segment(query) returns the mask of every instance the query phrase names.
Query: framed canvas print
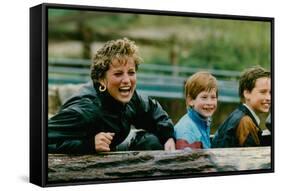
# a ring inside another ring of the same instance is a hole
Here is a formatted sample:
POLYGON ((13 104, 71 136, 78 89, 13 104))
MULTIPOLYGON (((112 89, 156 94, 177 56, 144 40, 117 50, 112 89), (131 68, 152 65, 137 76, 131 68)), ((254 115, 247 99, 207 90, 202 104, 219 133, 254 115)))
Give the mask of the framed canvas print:
POLYGON ((274 172, 274 18, 254 16, 226 15, 135 9, 55 4, 41 4, 30 9, 30 182, 42 186, 53 186, 151 180, 274 172))

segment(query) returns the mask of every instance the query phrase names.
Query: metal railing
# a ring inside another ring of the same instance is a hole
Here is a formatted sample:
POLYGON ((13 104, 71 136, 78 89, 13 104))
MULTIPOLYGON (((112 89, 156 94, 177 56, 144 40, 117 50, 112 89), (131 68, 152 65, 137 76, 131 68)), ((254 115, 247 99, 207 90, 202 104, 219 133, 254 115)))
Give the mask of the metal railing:
MULTIPOLYGON (((219 101, 226 102, 239 102, 238 89, 238 80, 240 73, 236 71, 218 70, 197 68, 193 68, 182 66, 163 65, 155 64, 148 64, 144 63, 139 66, 139 70, 137 74, 137 90, 140 92, 149 96, 169 98, 184 98, 184 83, 187 78, 194 73, 202 70, 211 72, 218 80, 219 96, 219 101)), ((48 82, 51 84, 61 84, 70 83, 75 84, 84 83, 90 80, 90 66, 91 62, 90 60, 72 59, 57 59, 49 58, 48 63, 48 82)))

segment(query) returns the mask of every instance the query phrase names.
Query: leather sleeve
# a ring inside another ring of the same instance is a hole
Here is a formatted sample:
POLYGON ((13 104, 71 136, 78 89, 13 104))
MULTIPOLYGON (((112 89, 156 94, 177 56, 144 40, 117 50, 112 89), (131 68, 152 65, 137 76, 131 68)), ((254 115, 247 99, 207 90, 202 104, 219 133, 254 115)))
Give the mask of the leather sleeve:
POLYGON ((260 141, 258 135, 258 129, 252 120, 249 116, 244 116, 240 121, 236 131, 236 136, 238 140, 240 146, 253 146, 253 144, 258 145, 260 145, 260 141))
MULTIPOLYGON (((79 153, 83 154, 84 153, 93 153, 95 148, 93 138, 90 136, 91 134, 89 126, 90 123, 89 112, 83 111, 83 106, 74 104, 72 106, 65 108, 58 112, 58 113, 48 120, 48 145, 49 153, 69 153, 74 154, 79 153)), ((84 104, 81 101, 80 104, 84 104)))
POLYGON ((136 110, 136 116, 135 124, 136 128, 141 128, 146 130, 156 135, 159 139, 162 144, 164 144, 169 138, 173 138, 175 141, 174 134, 174 127, 173 123, 171 119, 167 113, 156 100, 148 97, 138 95, 135 101, 134 101, 137 107, 136 110))

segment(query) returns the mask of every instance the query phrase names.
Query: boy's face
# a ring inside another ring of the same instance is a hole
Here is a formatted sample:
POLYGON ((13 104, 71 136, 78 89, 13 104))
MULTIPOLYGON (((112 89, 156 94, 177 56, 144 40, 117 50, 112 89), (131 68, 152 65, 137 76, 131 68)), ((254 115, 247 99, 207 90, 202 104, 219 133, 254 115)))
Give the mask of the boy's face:
POLYGON ((217 90, 213 89, 210 91, 203 91, 199 93, 195 99, 190 99, 189 104, 190 106, 194 106, 192 107, 203 116, 206 118, 212 116, 216 110, 217 106, 217 98, 216 91, 217 90))
POLYGON ((244 95, 246 104, 255 112, 258 113, 265 113, 269 111, 271 103, 271 79, 267 77, 263 77, 256 80, 255 86, 252 90, 251 92, 247 90, 244 90, 244 95))

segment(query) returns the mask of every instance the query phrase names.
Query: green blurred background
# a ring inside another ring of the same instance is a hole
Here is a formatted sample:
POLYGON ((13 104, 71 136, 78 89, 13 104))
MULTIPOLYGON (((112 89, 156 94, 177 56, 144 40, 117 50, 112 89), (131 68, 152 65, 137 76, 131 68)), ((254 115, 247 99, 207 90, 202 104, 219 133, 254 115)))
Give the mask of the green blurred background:
MULTIPOLYGON (((270 70, 271 62, 271 33, 270 22, 262 21, 245 20, 221 19, 197 17, 177 16, 172 15, 168 16, 162 15, 109 12, 87 11, 64 9, 52 9, 48 8, 48 58, 55 58, 82 59, 91 59, 93 53, 107 41, 125 37, 135 41, 139 47, 141 55, 144 61, 143 65, 148 64, 183 66, 208 70, 224 70, 236 72, 240 72, 247 68, 255 65, 259 65, 270 70)), ((186 111, 185 106, 185 102, 183 98, 161 98, 157 98, 170 115, 175 124, 186 111)), ((216 128, 238 104, 238 102, 225 102, 219 101, 218 108, 213 118, 212 133, 216 128)), ((232 80, 237 82, 237 78, 232 80)))

